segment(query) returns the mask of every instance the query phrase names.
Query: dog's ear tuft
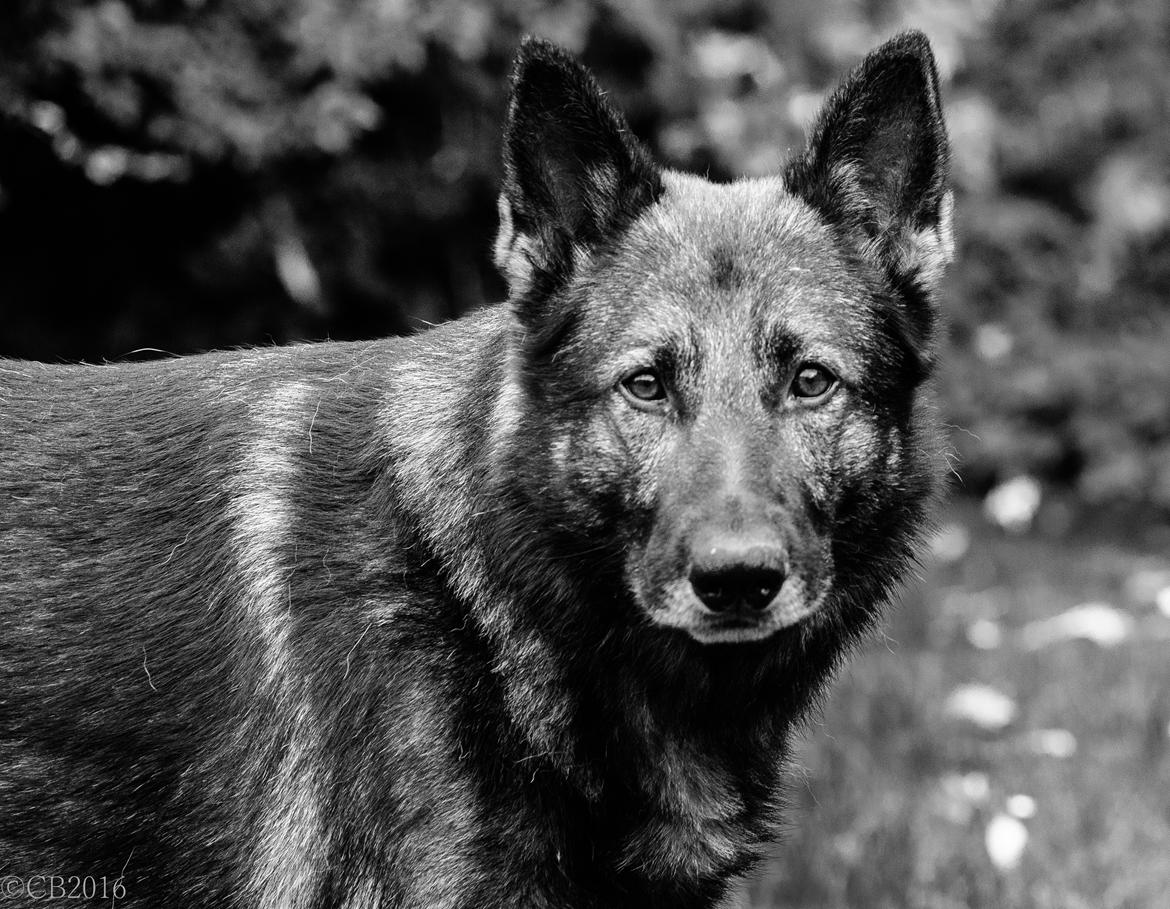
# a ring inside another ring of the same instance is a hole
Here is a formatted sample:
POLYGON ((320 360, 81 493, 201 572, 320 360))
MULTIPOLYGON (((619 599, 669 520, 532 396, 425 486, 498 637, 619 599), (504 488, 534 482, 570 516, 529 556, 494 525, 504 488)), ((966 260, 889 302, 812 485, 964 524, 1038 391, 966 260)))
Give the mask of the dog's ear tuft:
POLYGON ((951 222, 952 199, 948 186, 948 144, 940 104, 937 68, 928 40, 921 32, 911 31, 892 39, 869 54, 827 102, 815 126, 806 152, 790 164, 785 175, 789 190, 804 199, 859 246, 862 253, 886 270, 899 287, 913 287, 929 301, 954 250, 951 222))
POLYGON ((611 238, 657 198, 661 191, 661 174, 642 145, 634 138, 621 114, 610 106, 590 73, 566 51, 542 39, 525 38, 515 61, 504 139, 504 188, 499 201, 500 230, 495 247, 495 261, 507 279, 514 297, 524 293, 537 276, 560 279, 570 274, 576 259, 611 238))

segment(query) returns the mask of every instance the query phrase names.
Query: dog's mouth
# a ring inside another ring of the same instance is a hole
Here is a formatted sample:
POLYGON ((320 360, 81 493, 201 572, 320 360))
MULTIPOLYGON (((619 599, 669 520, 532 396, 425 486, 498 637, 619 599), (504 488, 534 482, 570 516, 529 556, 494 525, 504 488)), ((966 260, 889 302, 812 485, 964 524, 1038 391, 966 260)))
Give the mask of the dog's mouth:
POLYGON ((658 596, 648 603, 642 595, 638 597, 654 624, 684 631, 695 640, 704 644, 731 644, 764 640, 786 629, 793 628, 807 621, 822 610, 827 596, 825 585, 809 585, 801 577, 788 577, 778 591, 765 603, 744 599, 734 600, 715 608, 696 595, 688 579, 679 579, 665 585, 658 596))
POLYGON ((821 602, 819 597, 816 602, 795 610, 760 616, 707 616, 699 614, 681 626, 694 639, 705 644, 750 642, 766 639, 785 629, 790 629, 802 623, 820 611, 821 602))
POLYGON ((644 548, 636 546, 627 551, 626 581, 644 615, 656 626, 678 629, 702 644, 732 644, 762 641, 809 622, 826 608, 833 575, 833 558, 830 540, 809 530, 800 533, 788 526, 791 522, 787 513, 764 520, 743 521, 731 531, 698 523, 687 533, 662 531, 652 535, 644 548))

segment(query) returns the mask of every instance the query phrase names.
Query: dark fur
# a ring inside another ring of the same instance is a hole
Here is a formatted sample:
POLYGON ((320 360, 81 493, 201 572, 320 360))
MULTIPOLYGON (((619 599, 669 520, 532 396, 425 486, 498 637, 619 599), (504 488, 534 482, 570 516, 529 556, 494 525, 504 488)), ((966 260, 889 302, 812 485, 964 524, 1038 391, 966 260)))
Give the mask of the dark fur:
POLYGON ((910 33, 873 52, 828 104, 808 150, 780 179, 721 186, 658 170, 579 65, 548 43, 525 42, 513 79, 497 257, 511 284, 510 302, 410 339, 225 353, 146 364, 92 367, 0 362, 0 617, 0 874, 123 877, 126 907, 710 907, 774 836, 786 741, 848 647, 870 626, 912 555, 938 464, 920 384, 931 366, 932 292, 949 250, 946 148, 932 58, 924 38, 910 33), (724 627, 686 591, 702 560, 745 538, 751 545, 724 558, 786 572, 782 591, 756 623, 724 627), (789 384, 799 362, 815 355, 843 379, 839 391, 819 407, 795 404, 789 384), (671 389, 668 409, 651 413, 632 406, 619 381, 635 366, 654 367, 671 389))

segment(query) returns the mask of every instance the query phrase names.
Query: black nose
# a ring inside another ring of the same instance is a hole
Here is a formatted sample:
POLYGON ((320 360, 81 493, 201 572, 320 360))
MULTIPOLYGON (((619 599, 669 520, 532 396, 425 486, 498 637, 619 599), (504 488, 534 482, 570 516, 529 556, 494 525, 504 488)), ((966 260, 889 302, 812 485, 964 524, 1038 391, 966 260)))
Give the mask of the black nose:
POLYGON ((696 595, 712 612, 722 612, 737 609, 761 611, 769 605, 783 584, 785 577, 784 571, 773 568, 752 568, 740 566, 712 571, 692 571, 690 581, 696 595))
POLYGON ((783 547, 769 541, 730 539, 712 543, 709 539, 696 546, 689 579, 695 594, 706 607, 715 613, 733 610, 761 611, 770 604, 782 586, 786 576, 784 569, 785 561, 783 547))

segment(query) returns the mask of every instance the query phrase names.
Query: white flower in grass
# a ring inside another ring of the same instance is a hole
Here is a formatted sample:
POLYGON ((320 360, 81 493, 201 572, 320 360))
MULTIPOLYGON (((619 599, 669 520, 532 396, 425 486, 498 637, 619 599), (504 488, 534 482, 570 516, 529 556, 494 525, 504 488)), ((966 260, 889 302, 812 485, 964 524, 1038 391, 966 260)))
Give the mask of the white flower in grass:
POLYGON ((1026 475, 1016 477, 998 485, 989 492, 984 501, 984 511, 988 518, 1006 531, 1013 533, 1021 533, 1029 529, 1041 503, 1041 486, 1036 479, 1026 475))
POLYGON ((1128 639, 1133 633, 1134 621, 1131 616, 1106 603, 1084 603, 1054 617, 1030 623, 1021 629, 1021 640, 1025 648, 1034 650, 1062 641, 1076 639, 1088 640, 1102 647, 1113 647, 1128 639))
POLYGON ((990 821, 985 832, 985 846, 992 864, 1001 871, 1008 871, 1018 867, 1027 844, 1029 836, 1026 826, 1017 818, 1005 813, 998 813, 990 821))
POLYGON ((938 787, 933 800, 935 811, 956 825, 964 826, 970 822, 974 814, 975 806, 985 803, 990 796, 990 782, 986 773, 974 771, 966 773, 949 773, 940 778, 938 787))
POLYGON ((1035 816, 1037 809, 1037 804, 1034 798, 1025 794, 1012 794, 1006 801, 1006 810, 1008 814, 1019 820, 1026 820, 1035 816))
POLYGON ((1013 335, 1006 327, 998 323, 985 323, 977 327, 974 337, 974 346, 979 356, 986 361, 995 362, 1003 359, 1011 353, 1015 343, 1013 335))
POLYGON ((977 649, 986 650, 998 649, 1002 642, 1002 632, 999 624, 993 620, 982 618, 976 620, 969 625, 966 634, 968 642, 977 649))
POLYGON ((930 546, 932 554, 940 561, 947 564, 958 562, 965 556, 970 547, 970 532, 960 523, 948 523, 941 527, 931 539, 930 546))
POLYGON ((947 796, 954 799, 973 804, 980 804, 986 802, 990 794, 990 783, 988 775, 982 772, 973 771, 965 773, 949 773, 940 778, 940 787, 947 796))
POLYGON ((990 781, 988 775, 982 772, 969 772, 959 777, 961 794, 971 803, 979 803, 986 802, 990 795, 990 781))
POLYGON ((1155 603, 1160 612, 1170 618, 1170 586, 1166 586, 1158 591, 1155 596, 1155 603))
POLYGON ((1165 590, 1166 596, 1170 598, 1170 569, 1159 567, 1147 567, 1138 569, 1129 574, 1124 582, 1124 592, 1127 600, 1134 604, 1144 606, 1152 604, 1157 605, 1159 594, 1165 590))
POLYGON ((1016 717, 1018 710, 1015 700, 990 686, 973 684, 961 686, 953 691, 944 705, 944 713, 952 719, 968 722, 987 731, 999 731, 1009 725, 1016 717))
POLYGON ((1029 736, 1028 745, 1032 751, 1039 754, 1060 759, 1067 759, 1076 753, 1077 747, 1076 737, 1069 730, 1056 728, 1034 730, 1029 736))

